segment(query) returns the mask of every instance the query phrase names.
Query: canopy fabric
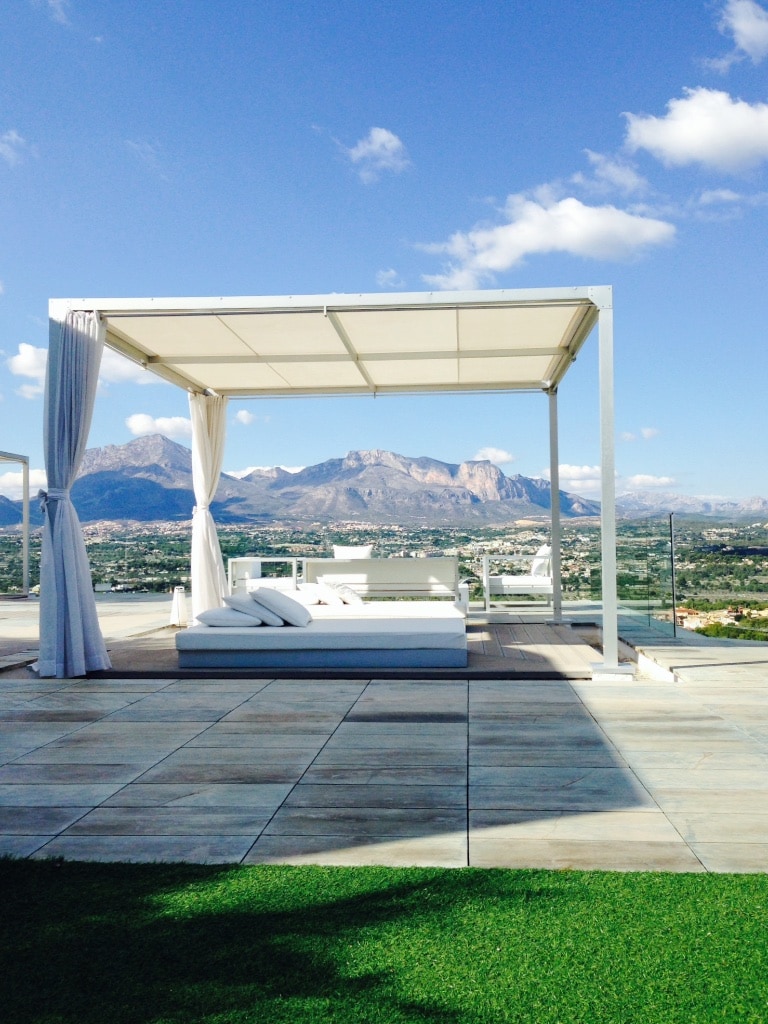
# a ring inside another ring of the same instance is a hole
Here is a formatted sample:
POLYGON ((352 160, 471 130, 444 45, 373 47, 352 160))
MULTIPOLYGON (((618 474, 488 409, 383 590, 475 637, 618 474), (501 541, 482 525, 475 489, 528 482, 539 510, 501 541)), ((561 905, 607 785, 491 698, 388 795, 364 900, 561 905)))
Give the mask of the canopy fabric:
POLYGON ((192 461, 193 488, 196 502, 192 519, 191 564, 191 597, 193 619, 205 611, 222 605, 227 583, 217 531, 209 508, 217 488, 223 463, 226 434, 226 416, 227 398, 191 393, 189 399, 193 436, 192 461))
POLYGON ((41 496, 44 514, 40 574, 40 652, 36 668, 41 676, 61 678, 83 676, 88 672, 109 669, 111 665, 99 626, 87 554, 79 520, 70 496, 70 489, 77 475, 85 449, 92 416, 104 339, 104 326, 93 312, 75 311, 69 313, 64 322, 51 327, 46 378, 44 426, 44 449, 48 488, 41 496))
POLYGON ((106 344, 187 390, 230 396, 260 396, 461 391, 548 390, 558 386, 596 322, 606 287, 475 292, 220 298, 61 300, 81 307, 98 309, 107 326, 106 344))

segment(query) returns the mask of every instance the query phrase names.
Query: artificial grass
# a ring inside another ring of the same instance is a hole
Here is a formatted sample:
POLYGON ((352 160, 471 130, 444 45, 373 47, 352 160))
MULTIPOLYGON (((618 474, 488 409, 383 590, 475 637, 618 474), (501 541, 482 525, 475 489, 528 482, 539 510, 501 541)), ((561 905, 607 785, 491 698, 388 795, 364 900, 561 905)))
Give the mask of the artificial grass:
POLYGON ((6 1024, 251 1024, 342 1021, 346 1024, 495 1024, 499 1022, 648 1024, 768 1021, 768 876, 481 870, 96 864, 0 860, 0 1019, 6 1024))

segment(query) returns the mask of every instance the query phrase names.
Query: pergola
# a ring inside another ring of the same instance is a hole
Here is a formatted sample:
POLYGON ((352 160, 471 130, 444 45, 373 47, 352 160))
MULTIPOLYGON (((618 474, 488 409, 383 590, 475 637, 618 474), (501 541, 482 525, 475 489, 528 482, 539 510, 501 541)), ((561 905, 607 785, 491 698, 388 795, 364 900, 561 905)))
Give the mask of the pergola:
MULTIPOLYGON (((46 411, 48 457, 56 459, 56 446, 78 447, 61 424, 74 402, 55 390, 82 371, 91 400, 86 422, 80 422, 78 445, 84 450, 100 354, 103 343, 189 392, 193 426, 193 470, 197 505, 193 519, 192 556, 192 612, 220 602, 225 580, 215 530, 208 508, 216 488, 223 455, 226 401, 230 397, 258 397, 473 392, 540 392, 548 397, 549 410, 554 596, 553 616, 561 618, 557 390, 592 329, 598 325, 602 490, 601 524, 603 659, 596 672, 619 673, 616 595, 612 288, 598 287, 422 293, 258 297, 87 299, 53 299, 49 303, 50 340, 46 411)), ((52 572, 45 586, 41 567, 41 672, 73 674, 61 625, 65 571, 52 572), (43 614, 46 586, 56 593, 57 614, 43 614)), ((49 481, 52 542, 57 511, 70 502, 68 490, 78 469, 76 465, 65 480, 49 481)), ((79 592, 76 607, 94 622, 87 605, 94 598, 79 592)), ((85 661, 84 672, 101 666, 106 650, 85 661)))

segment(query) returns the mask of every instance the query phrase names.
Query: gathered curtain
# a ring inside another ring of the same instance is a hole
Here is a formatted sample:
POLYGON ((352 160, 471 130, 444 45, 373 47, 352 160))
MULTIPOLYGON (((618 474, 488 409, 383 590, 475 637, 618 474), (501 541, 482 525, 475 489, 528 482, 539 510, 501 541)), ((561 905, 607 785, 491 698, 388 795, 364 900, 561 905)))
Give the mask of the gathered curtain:
POLYGON ((92 417, 105 334, 100 318, 93 312, 76 311, 68 313, 63 322, 51 320, 46 377, 44 423, 44 452, 48 490, 40 492, 43 522, 40 575, 40 653, 36 668, 40 676, 65 678, 82 676, 111 666, 98 621, 89 564, 79 519, 71 500, 71 488, 77 476, 85 450, 92 417))
POLYGON ((191 564, 191 592, 192 616, 195 620, 203 611, 222 606, 227 587, 226 576, 216 528, 210 509, 219 481, 224 455, 227 399, 216 395, 190 394, 189 399, 192 427, 192 469, 195 504, 192 520, 191 564))

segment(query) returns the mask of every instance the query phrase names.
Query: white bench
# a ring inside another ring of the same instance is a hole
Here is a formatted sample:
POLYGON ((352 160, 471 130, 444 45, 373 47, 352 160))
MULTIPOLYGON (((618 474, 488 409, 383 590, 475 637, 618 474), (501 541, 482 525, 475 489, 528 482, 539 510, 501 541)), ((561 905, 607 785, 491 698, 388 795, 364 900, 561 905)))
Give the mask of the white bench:
POLYGON ((303 581, 309 583, 321 582, 347 586, 363 598, 405 597, 422 599, 431 598, 451 599, 465 611, 468 607, 468 585, 459 581, 458 558, 452 556, 438 556, 422 558, 305 559, 303 563, 303 581))
POLYGON ((492 597, 527 596, 544 596, 547 600, 547 604, 551 604, 553 593, 553 584, 551 564, 551 548, 547 545, 542 545, 534 556, 527 574, 518 575, 492 574, 489 569, 492 561, 510 561, 515 556, 501 555, 483 555, 483 585, 486 611, 490 610, 492 597))

